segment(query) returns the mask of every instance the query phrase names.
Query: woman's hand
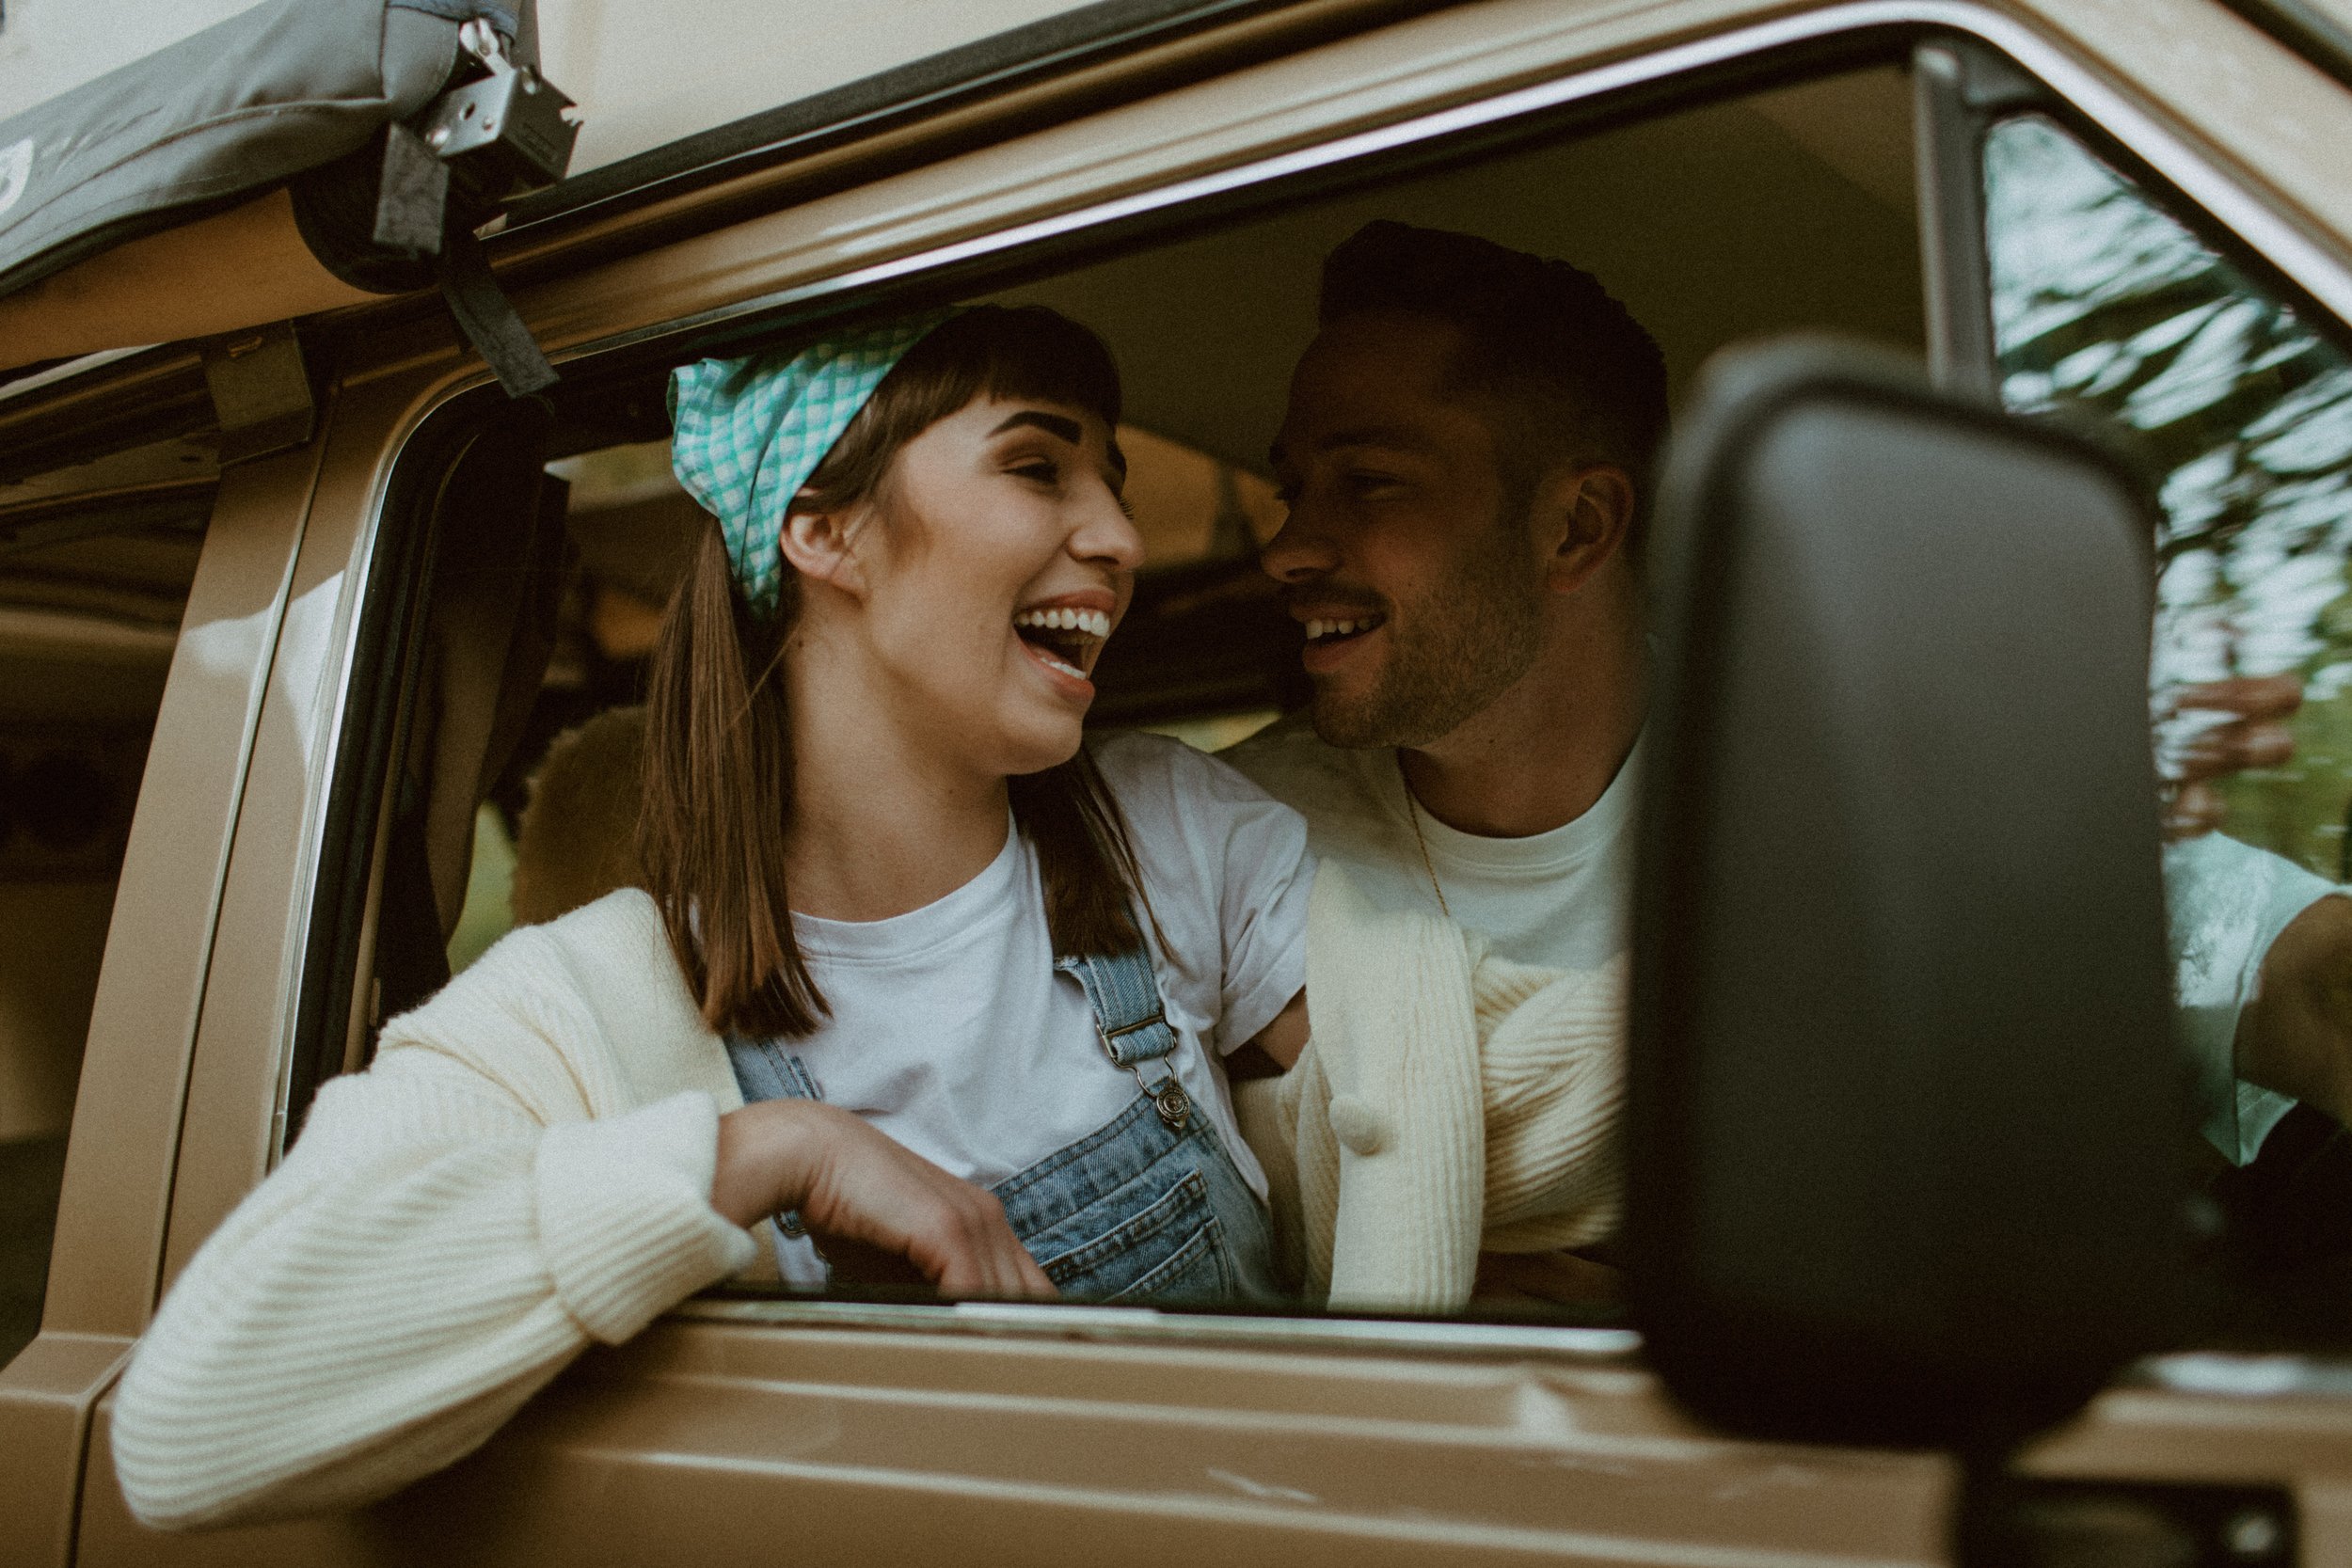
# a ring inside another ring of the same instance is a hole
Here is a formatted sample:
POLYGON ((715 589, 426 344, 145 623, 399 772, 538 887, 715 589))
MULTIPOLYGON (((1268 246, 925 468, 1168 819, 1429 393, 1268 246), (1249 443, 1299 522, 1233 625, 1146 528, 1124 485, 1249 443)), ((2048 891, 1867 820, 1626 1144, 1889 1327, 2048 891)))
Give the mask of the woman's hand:
POLYGON ((813 1101, 776 1100, 744 1107, 722 1117, 712 1205, 745 1228, 780 1211, 794 1210, 817 1236, 842 1238, 907 1259, 945 1295, 977 1297, 1054 1296, 1056 1290, 1010 1228, 1000 1203, 985 1190, 951 1176, 849 1112, 813 1101))

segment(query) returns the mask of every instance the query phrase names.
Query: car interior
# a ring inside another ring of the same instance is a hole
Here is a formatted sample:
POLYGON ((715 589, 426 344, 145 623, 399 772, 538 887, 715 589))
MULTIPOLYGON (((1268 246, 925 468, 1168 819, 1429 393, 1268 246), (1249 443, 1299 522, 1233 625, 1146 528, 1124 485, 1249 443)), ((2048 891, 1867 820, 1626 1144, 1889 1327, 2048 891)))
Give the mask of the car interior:
MULTIPOLYGON (((1090 729, 1149 726, 1212 752, 1239 740, 1303 699, 1298 626, 1280 611, 1255 557, 1283 518, 1266 456, 1295 359, 1311 335, 1322 256, 1374 217, 1469 231, 1592 269, 1660 339, 1677 389, 1724 344, 1794 330, 1830 332, 1921 353, 1924 331, 1911 157, 1912 89, 1902 70, 1877 67, 1686 109, 1279 210, 967 298, 1053 307, 1103 335, 1123 375, 1129 499, 1148 547, 1133 608, 1098 663, 1090 729)), ((558 404, 537 512, 561 504, 564 543, 553 619, 542 631, 475 615, 471 594, 427 614, 482 639, 428 654, 427 705, 452 715, 520 707, 516 691, 449 700, 448 673, 460 667, 535 685, 524 713, 455 736, 409 721, 410 764, 397 783, 373 950, 352 955, 367 977, 351 988, 347 1030, 322 1071, 363 1063, 373 1024, 427 994, 517 922, 546 920, 630 880, 638 704, 660 612, 705 517, 669 473, 661 364, 558 404), (484 780, 469 818, 444 807, 431 780, 484 780)), ((1597 1297, 1544 1302, 1543 1315, 1576 1322, 1614 1322, 1614 1304, 1597 1297)), ((443 539, 474 537, 444 517, 443 539)))

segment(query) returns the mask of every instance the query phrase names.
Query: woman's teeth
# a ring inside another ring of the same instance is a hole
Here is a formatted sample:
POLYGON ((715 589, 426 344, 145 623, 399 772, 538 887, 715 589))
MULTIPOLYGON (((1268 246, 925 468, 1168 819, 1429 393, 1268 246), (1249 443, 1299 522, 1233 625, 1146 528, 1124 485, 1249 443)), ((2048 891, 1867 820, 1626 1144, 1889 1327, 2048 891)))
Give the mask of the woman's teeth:
POLYGON ((1030 654, 1050 669, 1082 681, 1089 680, 1085 666, 1110 633, 1112 620, 1107 612, 1096 610, 1061 607, 1023 610, 1013 616, 1013 626, 1030 654))
POLYGON ((1076 631, 1099 640, 1107 639, 1110 633, 1110 616, 1104 611, 1064 608, 1021 611, 1013 617, 1015 627, 1076 631))
POLYGON ((1349 619, 1311 619, 1306 622, 1306 637, 1310 641, 1330 637, 1345 636, 1371 629, 1377 622, 1377 616, 1349 619))

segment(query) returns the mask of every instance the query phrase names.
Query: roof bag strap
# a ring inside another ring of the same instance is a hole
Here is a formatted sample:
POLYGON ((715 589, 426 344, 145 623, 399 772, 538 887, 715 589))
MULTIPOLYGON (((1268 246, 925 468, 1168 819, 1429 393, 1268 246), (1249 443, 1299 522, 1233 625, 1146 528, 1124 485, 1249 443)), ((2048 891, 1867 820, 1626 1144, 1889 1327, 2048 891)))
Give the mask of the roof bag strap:
MULTIPOLYGON (((558 376, 491 273, 477 229, 514 194, 561 178, 578 131, 569 98, 508 55, 506 40, 489 19, 475 15, 460 30, 462 77, 409 119, 388 122, 373 146, 295 181, 296 216, 314 253, 334 274, 361 288, 393 292, 437 285, 465 338, 484 357, 510 396, 524 397, 552 387, 558 376)), ((469 6, 473 0, 394 0, 416 8, 469 6)))
POLYGON ((395 124, 387 142, 375 235, 379 244, 408 244, 437 252, 437 282, 458 325, 513 398, 543 391, 559 377, 497 283, 468 214, 501 202, 516 191, 543 185, 563 176, 579 129, 567 114, 572 101, 538 76, 532 65, 510 59, 505 40, 491 19, 479 15, 462 24, 458 41, 488 73, 453 87, 426 109, 419 132, 395 124), (445 216, 436 245, 414 245, 427 231, 418 221, 438 184, 445 216))
POLYGON ((559 179, 569 160, 578 124, 564 116, 572 103, 529 66, 509 59, 505 40, 490 20, 477 16, 460 28, 459 42, 487 72, 442 93, 424 112, 419 131, 398 123, 389 127, 379 187, 374 238, 379 245, 438 256, 435 278, 454 320, 512 398, 547 390, 559 377, 496 280, 474 228, 474 214, 515 192, 559 179))
POLYGON ((508 395, 518 399, 547 390, 560 378, 493 275, 480 239, 461 223, 453 222, 445 234, 438 257, 437 284, 452 314, 469 341, 480 352, 508 395))

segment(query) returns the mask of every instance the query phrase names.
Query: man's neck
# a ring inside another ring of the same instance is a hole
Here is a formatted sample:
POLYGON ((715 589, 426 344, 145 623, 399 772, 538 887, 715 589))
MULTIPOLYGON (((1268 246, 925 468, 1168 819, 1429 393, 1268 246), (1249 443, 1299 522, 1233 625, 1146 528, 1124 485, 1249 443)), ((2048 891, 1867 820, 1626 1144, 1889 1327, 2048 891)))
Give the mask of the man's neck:
POLYGON ((1423 810, 1448 827, 1485 837, 1525 837, 1562 827, 1592 809, 1614 780, 1639 736, 1646 711, 1648 666, 1647 641, 1637 631, 1609 647, 1588 647, 1542 661, 1486 708, 1433 743, 1397 752, 1406 786, 1423 810))

